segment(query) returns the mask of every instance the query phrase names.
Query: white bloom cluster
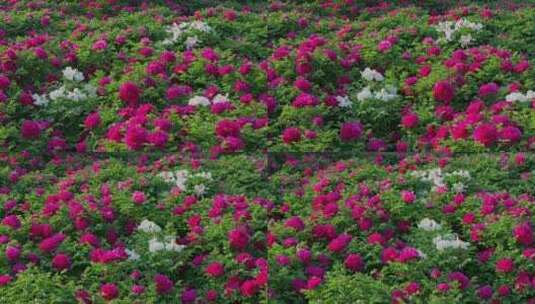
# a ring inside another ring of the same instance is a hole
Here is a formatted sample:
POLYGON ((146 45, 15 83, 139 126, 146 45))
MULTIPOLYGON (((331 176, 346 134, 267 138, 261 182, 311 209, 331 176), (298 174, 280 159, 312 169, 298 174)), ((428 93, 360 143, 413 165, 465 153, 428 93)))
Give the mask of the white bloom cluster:
POLYGON ((528 102, 535 99, 535 91, 529 90, 524 94, 520 92, 513 92, 509 94, 506 96, 506 100, 510 102, 528 102))
MULTIPOLYGON (((364 101, 370 99, 376 99, 386 101, 390 101, 398 97, 397 88, 391 85, 387 85, 376 91, 372 91, 372 88, 369 86, 364 87, 357 95, 357 101, 364 101)), ((367 67, 364 71, 361 71, 361 74, 364 79, 370 82, 376 81, 377 82, 381 82, 384 80, 384 76, 376 70, 371 69, 367 67)))
POLYGON ((469 243, 463 241, 459 239, 457 235, 453 234, 449 234, 449 235, 442 236, 438 236, 433 239, 433 244, 435 245, 436 249, 440 251, 445 251, 443 250, 451 248, 456 249, 468 249, 469 243))
POLYGON ((384 79, 383 75, 377 71, 368 67, 363 71, 361 72, 361 76, 368 81, 383 81, 384 79))
MULTIPOLYGON (((165 180, 167 183, 172 183, 178 188, 182 191, 184 191, 187 189, 186 184, 187 180, 191 178, 196 178, 194 177, 201 178, 207 180, 212 180, 212 176, 210 172, 200 172, 193 174, 186 170, 177 170, 179 171, 171 172, 167 171, 159 173, 158 176, 165 180)), ((195 185, 193 190, 198 196, 202 195, 206 192, 207 188, 204 184, 195 185)))
POLYGON ((149 251, 152 253, 160 251, 171 251, 180 252, 187 246, 177 244, 176 241, 176 237, 172 236, 166 236, 163 242, 155 238, 152 238, 149 242, 149 251))
MULTIPOLYGON (((435 169, 426 170, 412 171, 409 175, 416 177, 425 182, 430 182, 434 185, 433 189, 446 186, 444 179, 445 177, 456 176, 462 177, 468 179, 472 178, 471 177, 469 172, 465 170, 457 170, 453 172, 449 173, 443 173, 441 168, 433 168, 435 169)), ((464 189, 464 185, 457 182, 454 186, 454 190, 462 190, 456 192, 462 192, 464 189)))
POLYGON ((338 106, 343 108, 347 108, 352 106, 352 103, 350 99, 346 96, 336 96, 336 101, 338 102, 338 106))
POLYGON ((140 256, 137 252, 133 251, 135 250, 125 249, 125 251, 128 256, 128 260, 135 261, 133 260, 137 260, 141 257, 140 256))
POLYGON ((145 219, 138 225, 137 230, 142 231, 148 233, 156 233, 161 232, 161 227, 159 226, 155 223, 151 221, 145 219))
POLYGON ((418 225, 418 228, 427 231, 434 231, 439 230, 443 227, 435 221, 431 219, 427 218, 423 218, 418 225))
MULTIPOLYGON (((444 40, 450 42, 454 40, 454 34, 460 30, 464 28, 469 29, 473 31, 480 31, 484 26, 480 23, 471 22, 465 18, 463 18, 455 22, 451 21, 444 21, 439 23, 435 28, 438 31, 444 33, 444 38, 440 38, 439 40, 444 40)), ((461 36, 459 41, 462 47, 467 47, 473 40, 472 34, 467 34, 461 36)))
MULTIPOLYGON (((35 105, 40 106, 47 106, 51 101, 55 101, 61 99, 65 99, 77 102, 83 101, 91 97, 95 97, 97 92, 97 88, 92 85, 88 83, 80 87, 76 87, 72 89, 68 89, 65 84, 47 94, 39 95, 34 93, 32 96, 35 105)), ((73 81, 79 83, 85 79, 82 73, 72 67, 68 67, 63 70, 63 75, 65 80, 73 81)))
MULTIPOLYGON (((211 32, 212 28, 204 22, 200 21, 193 21, 179 24, 174 23, 170 26, 166 26, 166 32, 171 36, 163 41, 163 45, 170 45, 176 43, 180 37, 189 32, 193 30, 204 32, 211 32)), ((187 37, 185 44, 188 49, 195 47, 201 40, 195 35, 187 37)))
POLYGON ((228 95, 217 94, 211 101, 206 97, 198 95, 193 97, 189 99, 188 104, 188 105, 193 106, 209 106, 212 104, 214 104, 226 102, 230 102, 228 95))
POLYGON ((85 79, 83 74, 76 69, 75 69, 71 67, 68 67, 63 70, 63 77, 68 80, 72 81, 79 82, 83 81, 85 79))
POLYGON ((382 88, 378 91, 373 92, 370 87, 364 87, 357 95, 357 99, 360 101, 364 101, 370 99, 378 99, 387 102, 397 98, 398 96, 396 87, 389 85, 388 85, 383 88, 382 88))
MULTIPOLYGON (((166 236, 163 241, 159 240, 158 238, 154 237, 149 240, 148 245, 149 252, 168 251, 173 251, 178 252, 182 251, 185 247, 184 245, 180 245, 176 243, 176 236, 166 236)), ((145 219, 138 225, 137 230, 153 234, 161 232, 162 230, 160 226, 153 222, 145 219)), ((135 260, 139 258, 139 256, 136 252, 127 249, 126 252, 131 260, 135 260)))

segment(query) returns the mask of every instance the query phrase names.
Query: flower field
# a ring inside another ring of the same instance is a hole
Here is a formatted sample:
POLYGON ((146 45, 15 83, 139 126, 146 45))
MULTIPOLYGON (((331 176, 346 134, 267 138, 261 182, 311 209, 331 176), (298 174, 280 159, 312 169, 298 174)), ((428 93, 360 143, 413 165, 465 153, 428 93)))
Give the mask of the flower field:
POLYGON ((12 0, 0 2, 0 276, 0 303, 433 303, 535 303, 535 2, 531 1, 416 1, 357 1, 353 0, 237 1, 137 1, 115 0, 71 1, 12 0))

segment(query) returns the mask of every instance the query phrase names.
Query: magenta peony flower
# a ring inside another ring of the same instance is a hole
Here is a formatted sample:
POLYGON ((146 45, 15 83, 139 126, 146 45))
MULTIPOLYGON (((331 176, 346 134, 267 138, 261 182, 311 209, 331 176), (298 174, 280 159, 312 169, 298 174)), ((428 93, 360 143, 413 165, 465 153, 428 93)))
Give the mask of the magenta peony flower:
POLYGON ((156 290, 158 294, 166 294, 170 292, 173 288, 174 284, 173 281, 166 276, 161 274, 156 274, 154 277, 154 281, 156 286, 156 290))
POLYGON ((87 129, 93 129, 97 127, 101 122, 101 118, 99 112, 93 112, 88 115, 84 121, 84 124, 87 129))
POLYGON ((117 298, 119 294, 119 290, 117 286, 113 283, 107 283, 100 286, 100 293, 102 297, 106 300, 111 300, 117 298))
POLYGON ((21 126, 21 134, 24 139, 35 139, 39 137, 41 131, 38 123, 34 121, 30 120, 24 120, 21 126))
POLYGON ((8 284, 12 281, 12 277, 9 275, 0 275, 0 286, 4 286, 8 284))
POLYGON ((411 204, 416 200, 416 196, 414 192, 410 191, 406 191, 404 190, 402 191, 401 192, 401 197, 403 201, 407 204, 411 204))
POLYGON ((246 297, 251 297, 257 292, 258 288, 258 287, 255 281, 253 280, 245 280, 241 285, 240 290, 241 294, 246 297))
POLYGON ((17 228, 18 230, 21 226, 21 223, 19 219, 16 215, 6 215, 2 220, 2 225, 4 225, 16 230, 17 228))
POLYGON ((190 86, 184 85, 174 85, 170 87, 169 87, 166 92, 166 98, 169 100, 174 100, 181 97, 186 96, 192 93, 192 89, 190 86))
POLYGON ((314 106, 319 104, 319 99, 315 96, 306 93, 302 93, 299 95, 293 100, 292 105, 296 108, 300 108, 314 106))
POLYGON ((298 216, 293 216, 285 221, 285 227, 291 228, 297 231, 300 231, 304 229, 305 227, 304 223, 300 217, 298 216))
POLYGON ((217 136, 226 137, 231 136, 235 137, 239 137, 241 129, 241 127, 239 123, 235 121, 227 119, 223 119, 217 123, 215 129, 215 133, 217 136))
POLYGON ((9 78, 7 76, 0 74, 0 90, 4 90, 8 88, 10 86, 11 82, 9 78))
POLYGON ((345 122, 347 123, 343 123, 340 129, 340 136, 341 140, 345 142, 352 141, 357 139, 361 136, 363 129, 363 125, 359 122, 345 122))
POLYGON ((139 205, 144 203, 146 199, 145 194, 143 192, 139 191, 134 191, 132 195, 132 200, 134 203, 139 205))
POLYGON ((141 92, 137 85, 130 81, 128 81, 124 83, 119 87, 119 98, 130 106, 135 106, 138 104, 141 92))
POLYGON ((228 233, 229 243, 230 241, 230 246, 236 249, 241 250, 245 249, 249 241, 249 235, 242 229, 233 229, 228 233))
POLYGON ((362 258, 359 254, 349 254, 346 258, 344 262, 345 267, 351 271, 354 272, 358 272, 363 270, 364 266, 364 264, 362 258))
POLYGON ((378 51, 382 53, 388 52, 392 47, 393 45, 391 41, 387 40, 382 40, 378 45, 378 51))
POLYGON ((447 81, 440 81, 436 83, 435 84, 433 88, 433 94, 434 98, 438 101, 441 101, 447 103, 451 102, 453 100, 455 93, 454 87, 447 81))
POLYGON ((9 262, 15 262, 20 258, 21 254, 21 250, 19 247, 9 246, 8 246, 5 251, 5 253, 6 257, 9 262))
POLYGON ((181 298, 181 302, 184 304, 189 304, 194 303, 197 298, 197 291, 194 289, 185 289, 182 293, 181 298))
POLYGON ((419 121, 419 118, 417 114, 412 112, 409 113, 404 115, 403 116, 401 122, 402 126, 406 128, 414 128, 418 125, 419 121))
POLYGON ((487 123, 485 123, 480 125, 474 130, 473 135, 474 140, 486 146, 490 146, 491 145, 497 140, 498 136, 498 132, 496 128, 493 124, 487 123))
POLYGON ((503 273, 508 273, 513 271, 514 269, 514 263, 512 259, 508 258, 502 258, 496 262, 496 272, 503 273))
POLYGON ((57 233, 50 237, 43 239, 39 244, 39 249, 44 253, 49 253, 57 249, 65 239, 65 235, 61 233, 57 233))
POLYGON ((291 144, 291 143, 300 141, 301 139, 301 130, 298 128, 293 127, 291 128, 287 128, 283 131, 282 138, 283 142, 287 144, 291 144))
POLYGON ((71 259, 68 255, 62 254, 57 254, 52 260, 52 267, 56 269, 57 271, 61 271, 67 269, 71 266, 71 259))
POLYGON ((103 39, 98 39, 92 46, 92 50, 97 51, 101 51, 105 50, 108 46, 107 41, 103 39))
POLYGON ((503 128, 500 132, 500 138, 505 141, 511 143, 518 142, 522 137, 522 133, 519 128, 518 128, 514 126, 508 126, 503 128))
POLYGON ((513 232, 513 234, 517 242, 521 243, 523 245, 528 246, 532 244, 533 242, 533 231, 531 226, 529 222, 525 222, 514 227, 513 232))
POLYGON ((342 233, 328 244, 328 249, 332 252, 340 252, 344 250, 349 244, 350 243, 352 238, 349 234, 343 233, 342 233))
POLYGON ((138 150, 142 148, 145 143, 147 139, 147 133, 146 129, 140 126, 136 125, 128 125, 124 139, 124 140, 128 148, 132 150, 138 150))
POLYGON ((208 275, 212 277, 219 277, 223 275, 224 273, 224 265, 218 262, 213 262, 207 266, 205 270, 208 275))
POLYGON ((490 95, 494 95, 498 93, 499 87, 496 83, 492 82, 490 83, 484 84, 480 86, 479 91, 479 96, 481 97, 485 97, 490 95))

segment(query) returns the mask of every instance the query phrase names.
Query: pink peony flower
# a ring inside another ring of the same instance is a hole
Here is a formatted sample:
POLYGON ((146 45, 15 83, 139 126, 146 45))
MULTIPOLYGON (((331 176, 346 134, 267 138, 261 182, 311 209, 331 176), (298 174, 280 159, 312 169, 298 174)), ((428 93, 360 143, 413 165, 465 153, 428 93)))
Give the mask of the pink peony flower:
POLYGON ((522 137, 522 133, 519 128, 518 128, 514 126, 508 126, 503 128, 500 132, 500 138, 505 141, 511 143, 518 142, 522 137))
POLYGON ((332 252, 340 252, 344 250, 349 244, 350 243, 352 238, 349 234, 343 233, 342 233, 328 244, 328 249, 332 252))
POLYGON ((93 112, 88 115, 84 121, 84 124, 87 129, 93 129, 97 127, 101 122, 101 118, 99 112, 93 112))
POLYGON ((503 273, 508 273, 513 271, 514 267, 514 263, 512 259, 508 258, 502 258, 496 262, 496 272, 503 273))
POLYGON ((212 277, 219 277, 223 275, 224 273, 224 265, 218 262, 213 262, 207 266, 205 270, 208 275, 212 277))
POLYGON ((382 40, 378 45, 378 51, 382 53, 388 52, 391 49, 393 45, 389 40, 382 40))
POLYGON ((144 203, 146 199, 145 194, 143 192, 139 191, 134 191, 132 195, 132 200, 134 203, 139 205, 144 203))
POLYGON ((236 249, 241 250, 245 249, 249 241, 249 235, 242 229, 233 229, 228 233, 229 243, 230 241, 230 246, 236 249))
POLYGON ((251 297, 257 292, 258 288, 258 287, 255 281, 253 280, 246 280, 241 284, 240 291, 243 296, 247 297, 251 297))
POLYGON ((493 124, 487 123, 485 123, 480 125, 474 130, 473 135, 474 140, 486 146, 490 146, 491 145, 497 140, 498 136, 498 132, 496 128, 493 124))
POLYGON ((529 222, 525 222, 514 227, 513 232, 514 238, 515 236, 516 241, 523 245, 528 246, 532 244, 533 242, 533 231, 531 226, 529 222))
POLYGON ((117 286, 113 283, 107 283, 100 286, 100 293, 102 297, 106 300, 111 300, 117 298, 119 294, 119 290, 117 286))
POLYGON ((181 296, 181 300, 183 304, 190 304, 194 303, 197 298, 197 291, 194 289, 186 289, 182 292, 181 296))
POLYGON ((40 135, 41 130, 38 123, 34 121, 30 120, 24 120, 21 126, 21 134, 24 139, 35 139, 39 137, 40 135))
POLYGON ((485 97, 490 95, 494 95, 498 93, 499 87, 496 83, 491 82, 491 83, 484 84, 480 86, 479 91, 479 96, 481 97, 485 97))
POLYGON ((20 258, 21 254, 21 250, 19 247, 9 246, 8 246, 5 251, 5 253, 6 257, 9 262, 15 262, 20 258))
POLYGON ((435 84, 433 88, 433 94, 434 98, 438 101, 441 101, 447 103, 451 102, 453 100, 455 93, 454 87, 447 81, 440 81, 436 83, 435 84))
POLYGON ((300 141, 301 139, 301 130, 298 128, 293 127, 291 128, 287 128, 283 131, 282 138, 283 142, 287 144, 289 144, 300 141))
POLYGON ((349 254, 346 258, 344 262, 344 264, 346 268, 353 272, 358 272, 363 270, 364 264, 362 258, 359 254, 349 254))
POLYGON ((235 137, 239 137, 241 129, 241 127, 239 123, 235 121, 227 119, 223 119, 217 123, 215 129, 215 133, 217 136, 226 137, 231 136, 235 137))
POLYGON ((340 136, 341 140, 345 142, 352 141, 357 139, 361 136, 363 129, 363 125, 359 122, 347 122, 343 124, 342 125, 340 129, 340 136))
POLYGON ((19 219, 16 215, 6 215, 2 220, 2 225, 4 225, 16 230, 17 228, 18 230, 21 226, 21 223, 19 219))
POLYGON ((138 104, 141 92, 137 85, 130 81, 128 81, 124 83, 119 87, 119 98, 130 106, 135 106, 138 104))
POLYGON ((71 259, 68 255, 62 254, 57 254, 52 260, 52 267, 56 269, 57 271, 61 271, 67 269, 71 266, 71 259))
POLYGON ((146 129, 140 126, 136 125, 129 125, 127 128, 124 140, 128 148, 132 150, 138 150, 142 148, 145 143, 147 139, 147 133, 146 129))
POLYGON ((412 112, 404 115, 403 116, 401 122, 402 126, 406 128, 414 128, 418 125, 419 121, 419 118, 417 114, 412 112))
POLYGON ((156 290, 158 294, 166 294, 170 293, 173 288, 174 284, 173 281, 166 276, 161 274, 156 274, 154 277, 154 281, 156 286, 156 290))
POLYGON ((401 192, 401 197, 403 201, 407 204, 411 204, 416 200, 416 196, 414 192, 410 191, 406 191, 404 190, 402 191, 401 192))

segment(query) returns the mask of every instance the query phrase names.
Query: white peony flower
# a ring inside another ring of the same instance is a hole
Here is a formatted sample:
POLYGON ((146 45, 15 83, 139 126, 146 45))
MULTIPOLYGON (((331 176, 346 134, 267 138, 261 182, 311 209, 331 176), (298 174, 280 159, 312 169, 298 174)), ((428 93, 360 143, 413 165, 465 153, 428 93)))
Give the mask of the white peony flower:
POLYGON ((371 69, 367 67, 364 71, 361 72, 362 77, 368 81, 383 81, 384 79, 383 75, 381 75, 378 71, 374 70, 371 69))
POLYGON ((138 225, 137 229, 144 232, 151 233, 156 233, 161 231, 161 227, 159 226, 155 223, 151 221, 145 219, 138 225))
POLYGON ((357 95, 357 100, 362 101, 364 101, 373 98, 373 94, 370 89, 369 87, 364 87, 357 95))
POLYGON ((65 98, 66 94, 64 85, 63 87, 62 85, 61 87, 49 93, 49 95, 50 99, 55 101, 56 100, 61 98, 65 98))
POLYGON ((219 103, 229 102, 228 95, 217 94, 214 98, 213 97, 212 103, 216 104, 219 103))
POLYGON ((68 67, 63 70, 63 75, 65 79, 72 81, 79 82, 84 80, 85 79, 83 74, 76 69, 71 68, 73 67, 68 67))
POLYGON ((46 97, 46 95, 43 95, 33 94, 32 97, 34 101, 34 104, 38 106, 47 106, 49 102, 49 101, 46 97))
POLYGON ((350 99, 346 96, 336 96, 336 100, 338 103, 339 107, 346 108, 351 107, 352 105, 352 103, 350 99))
POLYGON ((140 257, 140 255, 136 252, 133 250, 125 249, 125 251, 128 256, 128 260, 138 260, 140 257))
POLYGON ((465 48, 469 45, 471 44, 473 38, 472 37, 470 34, 466 34, 468 35, 463 35, 460 37, 460 41, 461 47, 465 48))
POLYGON ((153 237, 150 241, 149 239, 149 252, 153 253, 159 251, 164 250, 165 248, 165 244, 161 242, 154 238, 153 237))
POLYGON ((200 41, 200 39, 195 35, 196 36, 191 36, 186 39, 185 44, 187 49, 189 50, 194 48, 200 41))
POLYGON ((189 105, 192 106, 208 106, 211 104, 209 99, 203 96, 193 96, 188 102, 189 105))
POLYGON ((206 186, 203 184, 198 184, 200 185, 195 185, 194 187, 194 191, 197 196, 201 196, 205 193, 206 189, 206 186))
POLYGON ((418 225, 418 228, 427 231, 434 231, 439 230, 442 228, 440 224, 433 220, 428 218, 423 218, 418 225))
POLYGON ((442 251, 443 251, 450 248, 457 249, 468 249, 469 243, 463 241, 459 239, 457 235, 447 235, 445 236, 438 236, 433 239, 433 243, 434 243, 437 250, 442 251))

